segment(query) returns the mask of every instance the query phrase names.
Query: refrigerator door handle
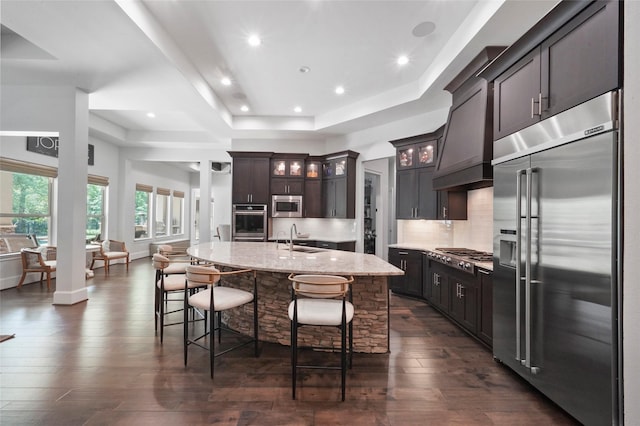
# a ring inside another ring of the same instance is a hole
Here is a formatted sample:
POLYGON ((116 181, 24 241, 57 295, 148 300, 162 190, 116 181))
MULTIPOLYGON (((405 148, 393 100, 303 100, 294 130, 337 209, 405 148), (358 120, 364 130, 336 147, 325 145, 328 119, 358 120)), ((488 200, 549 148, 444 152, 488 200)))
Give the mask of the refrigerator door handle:
POLYGON ((531 352, 532 335, 531 331, 532 327, 531 300, 532 302, 531 293, 532 283, 537 283, 538 281, 532 280, 531 272, 532 270, 532 221, 533 217, 532 210, 533 177, 537 170, 536 168, 528 168, 526 171, 526 235, 525 239, 526 243, 525 274, 525 359, 524 366, 530 370, 532 374, 537 374, 540 369, 532 365, 531 352))
POLYGON ((516 247, 515 280, 515 305, 516 311, 515 316, 516 346, 516 360, 523 362, 521 350, 521 303, 522 299, 521 290, 522 273, 521 269, 522 257, 522 244, 521 240, 522 230, 522 210, 521 195, 522 197, 521 184, 522 176, 526 174, 526 169, 517 170, 516 177, 516 236, 515 243, 516 247))
POLYGON ((525 362, 524 364, 526 368, 531 368, 531 223, 531 211, 532 203, 531 199, 532 183, 532 168, 526 170, 526 215, 525 220, 526 224, 525 245, 526 249, 525 266, 525 362))

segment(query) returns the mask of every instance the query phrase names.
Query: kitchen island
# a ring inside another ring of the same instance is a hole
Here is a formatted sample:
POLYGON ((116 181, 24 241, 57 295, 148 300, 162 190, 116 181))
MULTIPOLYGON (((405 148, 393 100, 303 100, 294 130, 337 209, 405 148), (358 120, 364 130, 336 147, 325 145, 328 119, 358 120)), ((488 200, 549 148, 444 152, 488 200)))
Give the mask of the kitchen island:
MULTIPOLYGON (((368 254, 294 246, 292 251, 288 245, 268 242, 212 242, 189 247, 188 252, 194 258, 213 263, 221 270, 240 269, 251 269, 257 272, 258 296, 258 309, 260 340, 290 345, 290 323, 287 313, 288 306, 291 300, 291 283, 288 279, 289 274, 318 274, 354 276, 352 289, 355 312, 353 323, 353 335, 354 351, 368 353, 386 353, 389 349, 389 298, 387 278, 393 275, 402 275, 403 271, 375 256, 368 254)), ((339 347, 339 333, 327 332, 326 328, 303 327, 299 337, 302 345, 339 347)), ((250 334, 252 327, 252 309, 247 307, 239 307, 225 315, 224 320, 231 327, 243 333, 250 334)), ((234 284, 247 290, 253 289, 252 276, 234 276, 234 284)))

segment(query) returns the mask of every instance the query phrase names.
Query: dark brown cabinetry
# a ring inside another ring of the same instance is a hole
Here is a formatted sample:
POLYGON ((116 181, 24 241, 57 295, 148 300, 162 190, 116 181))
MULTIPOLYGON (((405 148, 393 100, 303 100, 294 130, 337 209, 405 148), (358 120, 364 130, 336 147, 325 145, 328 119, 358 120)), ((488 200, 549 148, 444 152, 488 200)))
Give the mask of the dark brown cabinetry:
POLYGON ((271 153, 239 152, 229 152, 233 159, 232 194, 232 204, 268 204, 270 198, 269 185, 270 169, 269 171, 271 153))
POLYGON ((359 154, 352 151, 347 151, 327 156, 322 166, 323 179, 322 180, 322 190, 323 216, 326 218, 355 218, 355 175, 356 159, 359 154))
POLYGON ((449 281, 451 296, 451 302, 450 313, 451 317, 462 325, 465 329, 473 334, 477 334, 477 320, 478 305, 477 294, 478 296, 476 277, 470 276, 463 276, 463 274, 453 272, 450 276, 449 281))
POLYGON ((415 250, 409 250, 389 248, 389 262, 404 271, 406 275, 400 276, 392 276, 390 280, 390 287, 393 292, 412 296, 421 297, 423 293, 423 252, 415 250))
POLYGON ((478 269, 479 287, 479 292, 480 310, 478 316, 478 337, 487 344, 492 345, 493 327, 493 280, 492 273, 489 271, 478 269))
POLYGON ((420 168, 408 170, 398 171, 396 175, 396 219, 436 219, 437 213, 437 194, 432 188, 433 167, 429 168, 420 168))
POLYGON ((322 159, 319 157, 308 157, 305 163, 304 194, 305 195, 303 203, 304 217, 311 218, 319 218, 323 217, 322 188, 322 159))
POLYGON ((467 220, 467 191, 437 191, 437 220, 467 220))
POLYGON ((317 240, 294 240, 295 245, 310 247, 315 247, 325 249, 346 251, 355 252, 355 241, 350 241, 336 242, 317 240))
POLYGON ((282 154, 276 154, 279 156, 271 160, 271 194, 276 195, 304 195, 304 184, 305 162, 304 158, 297 156, 292 158, 288 156, 284 159, 282 154))
POLYGON ((620 11, 620 1, 597 1, 586 7, 589 2, 568 2, 560 5, 512 46, 506 53, 481 73, 483 77, 494 80, 494 139, 499 139, 606 92, 620 87, 621 80, 619 27, 620 11), (582 4, 583 10, 578 10, 582 4))
POLYGON ((443 265, 437 263, 431 262, 431 278, 430 282, 431 288, 431 298, 430 303, 444 313, 448 314, 450 310, 450 298, 451 294, 450 287, 448 270, 449 268, 443 265))
POLYGON ((461 191, 449 193, 445 191, 434 191, 433 186, 434 163, 442 137, 444 126, 432 133, 391 141, 396 148, 396 219, 402 219, 463 220, 467 219, 467 196, 466 191, 461 191))
POLYGON ((316 242, 315 246, 319 248, 335 250, 348 251, 355 252, 355 241, 341 242, 317 241, 316 242))

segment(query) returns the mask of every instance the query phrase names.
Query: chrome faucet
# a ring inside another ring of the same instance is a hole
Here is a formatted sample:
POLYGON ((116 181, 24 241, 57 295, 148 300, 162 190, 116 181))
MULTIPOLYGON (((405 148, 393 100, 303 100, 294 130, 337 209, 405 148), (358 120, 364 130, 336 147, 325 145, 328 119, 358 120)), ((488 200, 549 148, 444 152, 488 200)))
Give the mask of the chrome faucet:
POLYGON ((293 234, 295 228, 296 237, 298 233, 295 223, 291 225, 290 232, 289 249, 290 253, 293 249, 293 234))

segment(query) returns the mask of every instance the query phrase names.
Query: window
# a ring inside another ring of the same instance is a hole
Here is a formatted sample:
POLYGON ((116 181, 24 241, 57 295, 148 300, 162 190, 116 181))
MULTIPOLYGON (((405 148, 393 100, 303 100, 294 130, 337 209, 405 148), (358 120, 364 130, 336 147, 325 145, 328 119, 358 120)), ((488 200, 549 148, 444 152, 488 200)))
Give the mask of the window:
POLYGON ((149 217, 151 202, 152 187, 147 185, 136 184, 135 203, 135 223, 134 238, 137 239, 149 238, 151 230, 149 228, 149 217))
POLYGON ((87 189, 87 213, 86 240, 103 239, 106 237, 105 232, 105 217, 106 191, 108 184, 108 178, 91 175, 89 175, 87 189))
MULTIPOLYGON (((51 218, 51 198, 53 178, 58 174, 55 168, 1 158, 0 163, 0 234, 35 234, 40 243, 47 243, 49 239, 49 234, 51 218)), ((13 247, 4 239, 0 239, 0 253, 19 252, 20 246, 13 247)))
POLYGON ((169 209, 170 191, 169 189, 157 188, 155 214, 155 236, 158 237, 169 235, 169 209))
POLYGON ((183 234, 184 232, 183 224, 184 204, 184 193, 180 191, 175 191, 174 189, 173 193, 171 213, 172 215, 172 228, 171 233, 174 235, 183 234))

